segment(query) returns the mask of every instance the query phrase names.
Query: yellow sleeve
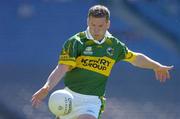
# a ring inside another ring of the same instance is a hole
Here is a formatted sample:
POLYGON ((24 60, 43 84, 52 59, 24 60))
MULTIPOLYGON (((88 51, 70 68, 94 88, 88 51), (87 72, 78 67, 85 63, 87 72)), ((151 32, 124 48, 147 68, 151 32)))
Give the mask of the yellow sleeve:
POLYGON ((69 65, 73 67, 77 66, 76 65, 76 63, 75 58, 69 56, 69 54, 61 54, 59 58, 58 64, 62 64, 69 65))
POLYGON ((126 54, 124 59, 123 60, 123 61, 132 62, 136 59, 137 54, 134 52, 128 49, 127 53, 126 54))
POLYGON ((67 65, 74 67, 76 66, 77 49, 77 44, 76 39, 71 38, 67 40, 64 44, 60 54, 58 64, 62 64, 67 65))

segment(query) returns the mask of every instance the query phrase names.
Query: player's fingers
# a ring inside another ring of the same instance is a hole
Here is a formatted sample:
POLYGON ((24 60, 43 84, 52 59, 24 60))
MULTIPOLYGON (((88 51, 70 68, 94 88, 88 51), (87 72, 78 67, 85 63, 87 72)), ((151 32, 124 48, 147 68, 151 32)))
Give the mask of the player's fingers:
POLYGON ((35 99, 36 98, 32 97, 31 101, 32 103, 35 99))
POLYGON ((34 96, 31 101, 32 105, 32 106, 36 105, 37 100, 34 96))
POLYGON ((35 102, 38 98, 38 96, 37 95, 33 95, 31 101, 31 102, 35 102))
POLYGON ((45 94, 38 92, 39 93, 35 93, 32 97, 32 99, 39 99, 39 100, 43 98, 45 94))
POLYGON ((160 80, 162 79, 161 72, 159 71, 157 71, 157 79, 160 80))
POLYGON ((167 79, 170 79, 170 75, 168 70, 166 73, 167 79))
POLYGON ((39 106, 41 102, 40 100, 33 100, 32 105, 32 106, 36 108, 39 107, 39 106))
POLYGON ((32 107, 36 107, 36 100, 32 100, 32 107))
POLYGON ((38 99, 37 95, 33 95, 31 100, 32 106, 36 105, 38 99))
POLYGON ((173 65, 171 66, 166 66, 166 69, 169 70, 173 69, 174 66, 173 65))
POLYGON ((158 72, 158 78, 160 81, 161 83, 162 81, 163 77, 161 72, 158 72))
POLYGON ((158 80, 158 73, 159 72, 155 71, 156 80, 158 80))
POLYGON ((40 106, 41 102, 40 100, 37 100, 35 107, 38 108, 40 106))
POLYGON ((161 81, 162 79, 162 73, 160 71, 156 71, 156 79, 161 81))
POLYGON ((166 81, 167 77, 166 72, 162 72, 162 77, 161 81, 162 83, 166 81))
POLYGON ((164 71, 166 72, 162 72, 162 80, 167 81, 165 80, 170 79, 170 76, 168 71, 164 71))

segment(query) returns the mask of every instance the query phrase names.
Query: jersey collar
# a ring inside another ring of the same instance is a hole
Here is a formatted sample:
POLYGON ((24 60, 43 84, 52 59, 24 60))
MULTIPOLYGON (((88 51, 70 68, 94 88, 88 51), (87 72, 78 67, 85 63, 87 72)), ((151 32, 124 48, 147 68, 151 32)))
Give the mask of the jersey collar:
POLYGON ((107 37, 111 37, 112 36, 107 30, 104 37, 101 41, 99 41, 94 39, 91 34, 89 30, 89 28, 88 26, 85 32, 87 39, 93 40, 95 43, 100 44, 104 43, 107 37))

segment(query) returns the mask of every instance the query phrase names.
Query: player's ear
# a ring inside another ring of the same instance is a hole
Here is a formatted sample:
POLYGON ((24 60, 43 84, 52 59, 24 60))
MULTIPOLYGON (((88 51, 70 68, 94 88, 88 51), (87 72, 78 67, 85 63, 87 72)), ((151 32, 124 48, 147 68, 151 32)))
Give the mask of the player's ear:
POLYGON ((111 28, 110 27, 110 20, 108 20, 107 23, 107 29, 111 28))
POLYGON ((89 17, 87 17, 87 26, 89 26, 89 17))

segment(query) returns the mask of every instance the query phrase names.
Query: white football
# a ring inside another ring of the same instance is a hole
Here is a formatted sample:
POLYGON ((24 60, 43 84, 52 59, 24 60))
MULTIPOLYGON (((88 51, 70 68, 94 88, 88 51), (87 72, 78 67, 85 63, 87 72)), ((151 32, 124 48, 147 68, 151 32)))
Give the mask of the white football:
POLYGON ((58 90, 54 92, 50 95, 50 97, 48 103, 49 110, 56 116, 62 116, 66 115, 72 111, 73 99, 73 98, 72 94, 65 90, 58 90))

